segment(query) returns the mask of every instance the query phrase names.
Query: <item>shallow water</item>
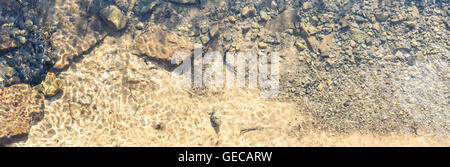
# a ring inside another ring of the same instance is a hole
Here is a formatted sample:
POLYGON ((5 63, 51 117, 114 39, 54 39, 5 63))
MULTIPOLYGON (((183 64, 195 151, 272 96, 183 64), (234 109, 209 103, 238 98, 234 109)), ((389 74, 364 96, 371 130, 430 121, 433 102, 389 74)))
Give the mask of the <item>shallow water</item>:
POLYGON ((2 0, 0 18, 0 92, 2 104, 0 108, 0 142, 8 146, 449 146, 448 60, 449 50, 449 4, 445 1, 413 1, 305 0, 200 1, 192 4, 177 3, 170 0, 57 0, 53 2, 37 0, 2 0), (4 93, 12 90, 19 83, 34 89, 23 89, 23 100, 4 93), (175 64, 177 51, 193 57, 175 64), (26 102, 41 98, 36 104, 44 106, 36 110, 26 102), (181 82, 180 75, 190 76, 184 87, 173 82, 181 82), (218 85, 210 86, 220 75, 223 79, 218 85), (16 129, 9 127, 18 124, 28 129, 16 129), (245 53, 235 55, 236 65, 231 61, 232 53, 245 53), (41 118, 29 113, 43 113, 41 118), (234 74, 234 83, 227 85, 234 74), (247 75, 239 70, 251 70, 247 75), (269 58, 267 63, 263 63, 264 58, 269 58), (210 53, 217 52, 217 58, 210 53))

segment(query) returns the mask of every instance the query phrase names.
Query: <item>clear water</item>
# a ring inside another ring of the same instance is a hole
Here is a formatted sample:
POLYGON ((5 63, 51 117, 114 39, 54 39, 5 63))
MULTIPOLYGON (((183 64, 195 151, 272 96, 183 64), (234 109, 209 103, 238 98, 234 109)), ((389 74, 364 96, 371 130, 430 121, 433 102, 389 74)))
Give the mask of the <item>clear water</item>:
MULTIPOLYGON (((0 42, 0 83, 3 90, 12 90, 13 85, 28 84, 41 95, 45 95, 43 117, 36 121, 27 117, 25 122, 18 122, 31 127, 16 135, 0 137, 6 146, 448 146, 449 124, 448 82, 449 28, 449 1, 411 0, 388 1, 382 0, 274 0, 230 1, 216 0, 185 4, 171 0, 60 0, 52 1, 30 0, 0 0, 0 42), (182 62, 174 63, 176 52, 183 52, 190 57, 182 62), (185 86, 176 85, 182 75, 190 76, 185 86), (233 64, 230 58, 234 55, 237 62, 247 59, 242 65, 233 64), (208 85, 220 77, 224 79, 217 85, 208 85), (239 79, 241 69, 250 71, 239 79), (229 75, 237 77, 229 86, 229 75), (263 96, 268 90, 272 90, 272 97, 263 96), (266 64, 262 63, 265 57, 270 59, 266 64), (269 67, 266 73, 262 72, 263 67, 269 67)), ((17 110, 5 102, 0 108, 2 118, 0 136, 15 130, 7 129, 14 122, 25 118, 10 113, 17 110)), ((1 101, 12 101, 12 96, 4 95, 1 101)), ((36 98, 30 93, 24 93, 24 98, 36 98)), ((23 106, 29 106, 24 100, 16 99, 23 106)))

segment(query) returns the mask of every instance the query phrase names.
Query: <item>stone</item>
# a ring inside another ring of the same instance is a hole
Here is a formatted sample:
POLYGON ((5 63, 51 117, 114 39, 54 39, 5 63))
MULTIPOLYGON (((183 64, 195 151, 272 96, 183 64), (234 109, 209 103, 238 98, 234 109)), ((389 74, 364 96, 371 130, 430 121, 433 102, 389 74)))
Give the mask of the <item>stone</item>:
POLYGON ((127 23, 127 19, 125 15, 123 13, 117 6, 111 5, 105 8, 100 11, 100 16, 107 22, 109 26, 113 27, 116 31, 124 29, 127 23))
POLYGON ((136 29, 140 30, 144 29, 145 26, 144 23, 140 22, 136 24, 136 29))
POLYGON ((25 27, 29 29, 31 29, 33 26, 33 21, 29 19, 28 18, 25 22, 25 27))
POLYGON ((219 32, 218 34, 219 30, 219 26, 220 25, 216 24, 212 26, 209 32, 210 37, 215 38, 219 36, 219 32))
POLYGON ((70 10, 64 10, 62 9, 82 8, 80 4, 71 1, 66 3, 58 3, 55 7, 56 10, 51 17, 59 19, 51 19, 52 24, 57 24, 59 28, 55 32, 51 34, 49 41, 54 55, 55 55, 53 68, 60 69, 67 67, 75 57, 81 56, 87 51, 104 39, 107 34, 102 19, 96 16, 90 16, 86 10, 78 10, 74 11, 70 10), (79 31, 81 25, 83 31, 79 31), (66 17, 58 17, 63 15, 66 17))
POLYGON ((247 33, 251 28, 251 26, 249 25, 244 25, 241 27, 241 31, 245 33, 247 33))
POLYGON ((241 15, 244 17, 250 17, 255 16, 256 12, 256 9, 253 7, 249 7, 247 6, 243 8, 241 12, 241 15))
POLYGON ((327 58, 326 61, 329 65, 332 65, 336 62, 330 58, 327 58))
POLYGON ((193 26, 189 32, 189 36, 194 37, 201 35, 200 34, 200 29, 196 26, 194 26, 194 28, 193 26))
POLYGON ((377 22, 373 24, 372 27, 372 28, 378 32, 381 32, 381 28, 380 23, 377 22))
POLYGON ((295 45, 298 50, 301 51, 305 50, 307 47, 300 42, 298 41, 296 41, 294 45, 295 45))
POLYGON ((363 44, 365 40, 365 36, 361 30, 357 29, 352 29, 351 32, 351 38, 355 41, 361 44, 362 42, 363 44))
POLYGON ((356 47, 356 45, 357 45, 355 41, 351 40, 350 41, 350 46, 352 47, 356 47))
POLYGON ((223 39, 225 40, 223 41, 229 42, 233 39, 232 38, 230 34, 225 34, 223 39))
POLYGON ((306 1, 308 2, 304 2, 302 8, 303 6, 304 11, 305 10, 312 8, 313 5, 311 1, 306 1))
POLYGON ((194 48, 194 43, 188 38, 166 30, 158 26, 149 26, 147 30, 138 35, 133 41, 132 47, 133 47, 132 53, 136 55, 145 55, 149 57, 161 60, 171 61, 173 56, 176 52, 187 53, 185 54, 191 55, 194 48))
POLYGON ((358 22, 363 22, 368 21, 366 19, 361 16, 357 15, 355 15, 354 18, 355 21, 358 22))
POLYGON ((312 36, 313 35, 317 33, 318 31, 315 27, 310 25, 306 23, 300 23, 300 34, 304 37, 312 36))
POLYGON ((19 84, 8 87, 0 87, 0 145, 6 144, 12 141, 14 137, 18 137, 28 134, 32 125, 34 125, 43 118, 45 106, 44 103, 44 97, 36 91, 32 89, 29 85, 23 84, 19 84))
POLYGON ((273 32, 283 32, 287 30, 289 28, 293 27, 295 20, 296 22, 297 16, 295 8, 289 7, 280 14, 269 21, 265 23, 265 28, 273 32))
POLYGON ((272 0, 271 4, 271 8, 276 9, 277 9, 278 5, 276 1, 274 0, 272 0))
POLYGON ((171 2, 182 4, 198 4, 199 2, 199 0, 168 0, 171 2))
POLYGON ((410 28, 415 28, 416 27, 416 23, 413 21, 407 21, 406 20, 405 25, 410 28))
POLYGON ((4 80, 10 79, 11 78, 17 73, 15 69, 7 65, 6 63, 0 62, 0 83, 4 80))
POLYGON ((18 44, 17 43, 14 39, 10 38, 8 33, 7 30, 0 30, 0 51, 3 51, 8 49, 11 48, 17 47, 18 44))
POLYGON ((339 28, 343 29, 341 28, 345 28, 349 27, 349 25, 348 21, 344 18, 340 18, 339 21, 341 27, 339 28))
POLYGON ((230 22, 234 23, 238 20, 233 16, 229 16, 228 19, 230 22))
POLYGON ((28 41, 27 40, 25 37, 21 36, 18 38, 20 43, 23 44, 24 44, 28 41))
POLYGON ((56 77, 54 73, 48 72, 44 81, 40 84, 36 86, 36 88, 39 92, 43 93, 46 97, 51 97, 56 95, 57 93, 62 91, 63 85, 63 81, 57 78, 56 77))
POLYGON ((259 48, 261 49, 265 49, 269 46, 264 42, 259 42, 258 45, 259 48))
POLYGON ((200 39, 203 45, 206 45, 210 40, 210 39, 206 34, 204 37, 203 35, 200 39))
POLYGON ((330 34, 325 36, 322 40, 320 44, 319 49, 321 53, 322 56, 328 56, 330 51, 331 51, 331 49, 335 46, 335 42, 334 44, 333 40, 335 33, 330 33, 330 34))
POLYGON ((260 16, 262 21, 266 21, 270 20, 270 17, 265 11, 261 10, 260 12, 260 16))
POLYGON ((143 7, 142 7, 140 12, 143 13, 147 13, 153 11, 157 5, 158 6, 160 4, 159 0, 155 1, 154 1, 150 3, 150 4, 143 7))
POLYGON ((307 37, 306 40, 308 46, 313 52, 318 53, 319 49, 319 47, 320 43, 318 41, 315 36, 309 36, 311 37, 307 37))
POLYGON ((408 10, 410 11, 409 14, 409 19, 412 20, 418 19, 420 17, 420 13, 417 7, 415 6, 410 7, 408 10))
POLYGON ((389 17, 389 13, 385 12, 377 12, 376 14, 375 12, 375 17, 377 21, 382 22, 386 21, 389 17))
POLYGON ((200 31, 203 35, 204 34, 208 33, 209 29, 209 27, 205 25, 206 26, 202 26, 200 29, 200 31))
POLYGON ((317 86, 317 90, 322 91, 325 86, 325 84, 326 83, 322 82, 317 86))

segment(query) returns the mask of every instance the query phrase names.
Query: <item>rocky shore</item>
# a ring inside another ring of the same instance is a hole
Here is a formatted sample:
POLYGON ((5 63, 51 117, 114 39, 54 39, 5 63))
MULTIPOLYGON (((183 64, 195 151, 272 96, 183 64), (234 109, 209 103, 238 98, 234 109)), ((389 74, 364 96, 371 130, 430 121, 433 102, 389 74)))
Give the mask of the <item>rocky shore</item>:
POLYGON ((449 145, 448 78, 450 9, 448 1, 424 0, 401 0, 397 1, 379 0, 239 0, 235 1, 213 0, 58 0, 54 1, 34 0, 0 0, 0 130, 0 145, 21 146, 269 146, 400 145, 449 145), (217 51, 224 55, 228 52, 278 52, 280 56, 280 95, 273 99, 265 99, 259 96, 260 89, 246 88, 179 88, 171 85, 171 73, 175 66, 170 64, 174 53, 180 51, 193 53, 194 43, 202 44, 203 53, 217 51))

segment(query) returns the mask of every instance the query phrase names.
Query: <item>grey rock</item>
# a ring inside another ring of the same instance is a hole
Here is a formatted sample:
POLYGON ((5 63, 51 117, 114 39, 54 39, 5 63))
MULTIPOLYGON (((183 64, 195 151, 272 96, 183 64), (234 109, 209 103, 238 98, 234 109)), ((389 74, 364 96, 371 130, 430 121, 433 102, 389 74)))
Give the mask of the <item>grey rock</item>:
POLYGON ((206 45, 210 40, 210 38, 209 37, 205 35, 206 36, 202 36, 200 39, 203 45, 206 45))

